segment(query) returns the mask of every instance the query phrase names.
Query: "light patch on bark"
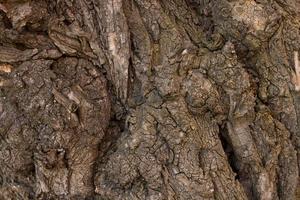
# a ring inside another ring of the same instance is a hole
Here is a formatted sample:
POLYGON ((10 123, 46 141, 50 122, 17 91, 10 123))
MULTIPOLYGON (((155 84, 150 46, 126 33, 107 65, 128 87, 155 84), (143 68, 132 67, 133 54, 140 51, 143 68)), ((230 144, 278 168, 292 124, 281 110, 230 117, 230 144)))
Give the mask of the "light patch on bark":
POLYGON ((295 51, 294 53, 295 73, 293 75, 293 82, 295 86, 295 90, 298 91, 300 91, 300 73, 299 58, 298 51, 295 51))
POLYGON ((267 172, 262 172, 259 176, 258 185, 260 186, 258 186, 260 191, 258 191, 262 194, 261 199, 268 200, 274 199, 273 198, 272 192, 273 190, 272 183, 271 183, 267 174, 265 173, 267 172))
POLYGON ((24 26, 25 26, 27 22, 26 18, 28 18, 32 13, 32 8, 29 3, 24 3, 24 4, 17 6, 10 11, 9 9, 8 14, 8 16, 11 20, 14 28, 19 29, 19 30, 24 26))
POLYGON ((128 28, 125 17, 122 7, 122 1, 118 0, 113 0, 107 4, 107 9, 108 13, 107 20, 108 27, 107 28, 108 46, 111 56, 112 65, 110 69, 110 73, 118 95, 120 99, 121 99, 124 103, 127 97, 128 77, 128 72, 130 52, 129 47, 129 37, 128 28))
POLYGON ((1 64, 0 67, 0 71, 3 72, 7 73, 11 73, 13 67, 11 65, 7 64, 1 64))
POLYGON ((6 14, 8 10, 7 9, 5 5, 0 3, 0 10, 4 11, 6 14))
POLYGON ((267 22, 268 17, 265 13, 263 7, 260 5, 256 4, 256 2, 252 0, 248 0, 250 1, 245 1, 239 2, 241 1, 236 2, 232 10, 233 18, 238 21, 241 21, 249 26, 256 31, 262 31, 265 29, 267 22))

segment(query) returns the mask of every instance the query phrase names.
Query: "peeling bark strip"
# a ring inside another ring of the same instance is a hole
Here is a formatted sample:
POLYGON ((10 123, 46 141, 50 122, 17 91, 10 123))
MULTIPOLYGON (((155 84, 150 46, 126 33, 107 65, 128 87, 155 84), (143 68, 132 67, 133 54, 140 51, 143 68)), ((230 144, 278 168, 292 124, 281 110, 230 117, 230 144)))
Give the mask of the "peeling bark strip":
POLYGON ((125 200, 200 200, 245 200, 249 199, 266 200, 295 200, 300 198, 299 178, 300 160, 300 92, 300 71, 298 51, 300 47, 300 2, 296 0, 283 1, 225 0, 5 0, 0 2, 0 199, 9 200, 79 200, 90 199, 125 200), (291 72, 293 64, 296 70, 291 72))
POLYGON ((295 90, 298 91, 300 90, 300 71, 299 58, 298 51, 295 51, 294 54, 294 60, 295 74, 295 78, 294 76, 295 82, 295 90))
POLYGON ((69 112, 75 112, 78 108, 78 107, 74 101, 68 99, 61 94, 55 89, 53 89, 52 92, 56 100, 66 108, 67 108, 69 112))
POLYGON ((125 103, 127 98, 128 78, 129 63, 130 53, 130 39, 129 32, 126 19, 124 13, 123 8, 123 4, 122 0, 105 0, 100 3, 103 8, 101 8, 101 18, 102 16, 101 22, 105 24, 104 30, 103 34, 106 36, 105 40, 107 43, 108 52, 107 56, 109 60, 110 64, 108 71, 112 81, 115 87, 116 93, 123 103, 125 103))
POLYGON ((5 5, 1 3, 0 4, 0 8, 3 12, 7 13, 8 10, 7 9, 5 5))

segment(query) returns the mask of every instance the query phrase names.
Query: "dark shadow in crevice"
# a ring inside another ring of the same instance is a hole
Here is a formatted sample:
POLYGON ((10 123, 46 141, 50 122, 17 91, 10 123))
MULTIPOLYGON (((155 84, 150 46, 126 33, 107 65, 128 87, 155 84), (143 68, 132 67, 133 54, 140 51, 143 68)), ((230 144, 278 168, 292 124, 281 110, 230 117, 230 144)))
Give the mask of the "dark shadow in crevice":
POLYGON ((23 51, 28 49, 25 44, 19 43, 15 43, 15 47, 19 50, 23 51))
POLYGON ((220 138, 223 149, 227 157, 228 161, 229 164, 232 170, 236 175, 235 178, 236 180, 240 180, 239 171, 237 165, 237 158, 236 158, 232 147, 227 136, 228 135, 228 131, 226 127, 227 126, 220 126, 219 129, 219 138, 220 138))
POLYGON ((11 21, 9 19, 4 12, 0 10, 0 13, 2 20, 3 23, 5 28, 8 29, 12 29, 13 28, 12 25, 11 21))
POLYGON ((72 24, 73 23, 69 20, 68 19, 64 19, 63 22, 66 26, 68 26, 72 24))
MULTIPOLYGON (((233 42, 235 50, 237 57, 238 62, 243 64, 243 67, 251 77, 250 80, 253 80, 254 83, 258 82, 259 78, 258 72, 256 70, 255 66, 257 61, 257 57, 256 55, 258 52, 253 51, 249 50, 249 49, 246 45, 241 42, 237 40, 233 40, 232 42, 233 42)), ((252 82, 251 84, 253 84, 252 82)))
POLYGON ((126 123, 122 120, 117 120, 114 116, 110 121, 109 126, 105 132, 105 133, 99 145, 99 154, 97 160, 97 164, 99 164, 105 162, 109 157, 109 155, 116 151, 118 147, 118 141, 125 131, 124 130, 124 123, 126 123))

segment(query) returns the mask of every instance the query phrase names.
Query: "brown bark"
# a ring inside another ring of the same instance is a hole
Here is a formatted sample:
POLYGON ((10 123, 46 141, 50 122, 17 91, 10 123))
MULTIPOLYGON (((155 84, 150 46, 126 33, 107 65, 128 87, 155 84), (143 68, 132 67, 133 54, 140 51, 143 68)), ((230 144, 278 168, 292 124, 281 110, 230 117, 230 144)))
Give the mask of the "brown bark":
POLYGON ((300 129, 298 121, 300 117, 299 70, 297 56, 300 49, 300 0, 294 0, 229 0, 28 0, 1 0, 0 6, 0 199, 8 200, 29 199, 176 199, 229 199, 293 200, 300 198, 299 179, 300 155, 300 129))

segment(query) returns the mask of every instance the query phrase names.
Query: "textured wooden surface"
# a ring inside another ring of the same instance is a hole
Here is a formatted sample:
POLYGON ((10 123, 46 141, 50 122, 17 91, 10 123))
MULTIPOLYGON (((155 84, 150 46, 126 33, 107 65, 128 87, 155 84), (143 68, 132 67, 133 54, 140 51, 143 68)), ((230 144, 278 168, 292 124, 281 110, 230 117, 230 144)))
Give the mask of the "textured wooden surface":
POLYGON ((298 88, 298 68, 294 53, 300 51, 300 2, 296 0, 255 1, 251 0, 34 0, 30 1, 0 1, 0 199, 10 200, 49 199, 98 199, 127 200, 142 199, 173 200, 226 199, 295 200, 299 194, 300 140, 300 98, 298 88))

